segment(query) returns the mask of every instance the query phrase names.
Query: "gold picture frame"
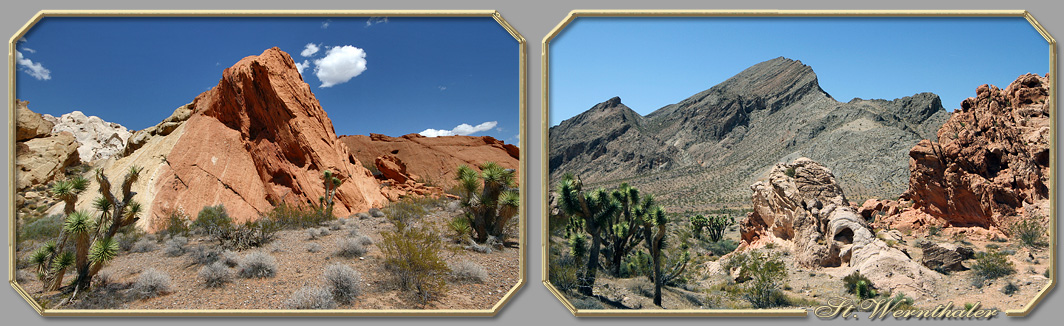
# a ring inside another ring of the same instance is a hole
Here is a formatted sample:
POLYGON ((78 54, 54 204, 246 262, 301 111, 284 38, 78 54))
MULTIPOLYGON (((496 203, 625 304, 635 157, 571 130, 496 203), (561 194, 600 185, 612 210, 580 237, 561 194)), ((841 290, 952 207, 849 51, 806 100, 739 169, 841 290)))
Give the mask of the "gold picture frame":
POLYGON ((7 186, 10 193, 7 199, 8 207, 8 277, 10 285, 36 312, 45 317, 60 316, 64 317, 79 316, 495 316, 526 283, 527 237, 527 172, 527 154, 521 153, 518 165, 522 172, 518 175, 520 207, 518 214, 519 245, 519 272, 516 283, 489 309, 473 310, 374 309, 358 310, 333 309, 327 310, 285 310, 281 309, 221 310, 178 309, 172 310, 105 310, 43 309, 16 281, 16 244, 15 167, 16 101, 15 83, 18 70, 16 64, 16 44, 32 27, 46 17, 215 17, 249 17, 254 18, 277 17, 312 17, 316 18, 343 17, 478 17, 491 18, 513 37, 518 44, 519 89, 518 93, 519 135, 518 148, 527 148, 527 43, 524 37, 495 10, 42 10, 35 15, 8 40, 8 135, 10 139, 8 153, 8 173, 11 177, 7 186))
MULTIPOLYGON (((1027 10, 573 10, 543 38, 541 57, 541 140, 543 144, 541 151, 540 172, 543 176, 540 195, 544 198, 541 208, 544 212, 541 218, 541 259, 542 267, 541 282, 575 317, 682 317, 701 316, 724 317, 807 317, 810 311, 803 309, 717 309, 695 310, 648 310, 578 309, 549 281, 549 245, 550 193, 552 189, 549 183, 550 74, 550 42, 561 34, 563 30, 577 18, 586 17, 644 18, 651 17, 749 17, 766 18, 825 17, 1011 17, 1025 18, 1048 43, 1049 53, 1050 112, 1057 113, 1056 41, 1035 19, 1027 10)), ((1049 247, 1050 255, 1049 282, 1021 309, 1004 310, 1006 316, 1026 317, 1055 286, 1057 275, 1055 267, 1057 263, 1057 216, 1056 189, 1050 187, 1049 247)), ((1050 167, 1051 174, 1049 180, 1051 185, 1056 185, 1056 150, 1057 130, 1055 118, 1051 118, 1050 167)))

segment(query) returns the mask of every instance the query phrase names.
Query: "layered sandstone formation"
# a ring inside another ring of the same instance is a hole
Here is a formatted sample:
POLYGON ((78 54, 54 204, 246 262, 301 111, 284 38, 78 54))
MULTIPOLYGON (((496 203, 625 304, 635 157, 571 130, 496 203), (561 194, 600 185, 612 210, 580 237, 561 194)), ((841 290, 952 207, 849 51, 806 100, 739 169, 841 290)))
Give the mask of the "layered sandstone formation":
POLYGON ((920 141, 910 152, 910 175, 909 188, 902 197, 912 200, 915 210, 939 220, 946 227, 974 227, 992 230, 1006 230, 1014 219, 1049 216, 1050 132, 1049 82, 1047 77, 1027 74, 1018 78, 1003 90, 989 84, 977 87, 977 96, 964 100, 960 107, 938 131, 936 139, 920 141))
POLYGON ((379 170, 384 178, 401 184, 410 181, 431 184, 444 189, 448 189, 458 184, 456 180, 458 167, 464 165, 479 170, 480 165, 487 162, 494 162, 505 168, 517 170, 520 174, 520 148, 488 136, 455 136, 427 137, 416 134, 410 134, 399 137, 393 137, 377 134, 369 135, 342 136, 340 139, 361 162, 370 162, 379 170))
POLYGON ((43 118, 53 124, 52 132, 56 133, 67 132, 71 133, 78 141, 78 151, 82 163, 90 163, 109 158, 122 152, 131 134, 125 127, 115 123, 108 122, 96 116, 87 116, 80 111, 74 111, 57 117, 45 114, 43 118))
POLYGON ((741 240, 740 250, 763 247, 770 242, 790 251, 798 265, 807 268, 842 268, 835 274, 844 275, 856 270, 867 277, 879 288, 921 295, 930 293, 934 288, 934 283, 939 277, 936 273, 911 259, 907 254, 876 237, 862 216, 849 203, 831 171, 818 163, 806 158, 800 158, 792 162, 776 164, 766 179, 751 185, 753 210, 740 224, 741 240))
MULTIPOLYGON (((132 165, 143 168, 141 179, 135 186, 136 198, 144 204, 146 213, 141 226, 147 228, 153 220, 164 218, 169 210, 180 208, 193 215, 205 206, 223 204, 236 222, 257 218, 282 202, 297 205, 316 205, 325 193, 322 176, 324 171, 331 171, 345 182, 336 191, 334 213, 339 217, 382 206, 386 200, 372 174, 338 141, 331 121, 299 73, 291 56, 276 48, 270 48, 260 55, 246 57, 224 71, 217 86, 199 95, 189 104, 178 108, 171 117, 155 126, 135 133, 124 150, 124 157, 101 164, 109 175, 123 175, 132 165)), ((89 199, 83 199, 78 205, 90 205, 89 199)))
POLYGON ((77 140, 70 132, 51 133, 54 124, 44 119, 41 114, 36 113, 28 109, 29 102, 17 100, 16 111, 15 131, 16 136, 15 151, 15 176, 16 189, 21 191, 36 185, 42 185, 54 180, 63 174, 64 169, 80 163, 77 140))

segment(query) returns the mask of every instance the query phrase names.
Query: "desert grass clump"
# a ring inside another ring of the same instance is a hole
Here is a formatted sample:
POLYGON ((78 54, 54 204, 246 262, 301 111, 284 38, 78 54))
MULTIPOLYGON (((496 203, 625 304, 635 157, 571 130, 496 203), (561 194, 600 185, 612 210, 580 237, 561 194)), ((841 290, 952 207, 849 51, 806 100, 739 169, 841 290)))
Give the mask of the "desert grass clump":
POLYGON ((204 245, 199 245, 190 250, 189 255, 192 264, 199 265, 209 265, 221 259, 222 254, 220 250, 204 245))
POLYGON ((342 257, 349 258, 354 258, 363 256, 368 250, 362 244, 358 239, 352 238, 343 238, 338 241, 338 248, 337 255, 342 257))
POLYGON ((237 268, 239 276, 243 278, 263 278, 272 277, 276 274, 277 268, 276 259, 271 255, 261 252, 254 252, 247 255, 240 263, 237 268))
POLYGON ((134 243, 131 247, 129 251, 136 253, 143 253, 155 251, 157 248, 156 243, 146 238, 141 238, 134 243))
POLYGON ((328 290, 322 287, 312 286, 306 286, 298 290, 291 295, 286 300, 284 304, 287 309, 335 309, 338 304, 334 301, 332 293, 328 290))
POLYGON ((328 228, 322 227, 319 228, 309 228, 305 230, 309 240, 315 240, 321 237, 327 236, 331 234, 328 228))
POLYGON ((140 274, 130 291, 135 297, 142 298, 150 298, 169 293, 172 291, 171 284, 171 279, 169 275, 154 269, 148 269, 140 274))
POLYGON ((398 286, 405 290, 413 291, 418 301, 423 304, 435 298, 446 291, 446 275, 451 272, 440 256, 440 251, 443 246, 440 238, 434 231, 421 227, 412 227, 404 228, 397 225, 398 231, 382 233, 383 239, 379 246, 384 255, 384 267, 392 273, 398 286))
POLYGON ((187 238, 179 236, 175 236, 165 242, 164 247, 164 251, 168 256, 175 257, 183 255, 185 252, 185 246, 188 242, 187 238))
POLYGON ((361 274, 349 266, 343 264, 335 263, 328 266, 324 273, 324 278, 335 301, 341 304, 348 304, 354 301, 362 292, 361 284, 362 280, 361 274))
POLYGON ((453 276, 458 279, 469 282, 482 283, 489 277, 483 267, 471 261, 463 260, 451 266, 450 267, 453 276))
POLYGON ((317 253, 321 251, 321 247, 322 246, 317 243, 311 243, 306 246, 307 253, 308 252, 313 253, 317 253))
POLYGON ((364 246, 368 246, 373 244, 374 243, 372 239, 371 238, 367 236, 361 235, 356 238, 357 241, 364 246))
POLYGON ((222 251, 219 261, 229 267, 235 267, 239 265, 242 259, 237 253, 227 249, 222 251))
POLYGON ((232 276, 231 272, 227 266, 221 262, 216 261, 216 262, 203 266, 199 271, 199 275, 207 287, 223 287, 224 285, 232 280, 232 276))
POLYGON ((1001 288, 1001 292, 1006 295, 1010 296, 1019 291, 1019 287, 1014 283, 1010 281, 1001 288))

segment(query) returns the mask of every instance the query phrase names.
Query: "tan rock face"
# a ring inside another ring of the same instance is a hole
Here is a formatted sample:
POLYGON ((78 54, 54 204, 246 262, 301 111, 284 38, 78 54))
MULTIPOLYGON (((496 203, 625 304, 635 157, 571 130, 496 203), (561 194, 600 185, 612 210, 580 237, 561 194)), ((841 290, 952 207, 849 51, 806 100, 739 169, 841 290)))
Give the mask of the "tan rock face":
POLYGON ((53 180, 58 176, 63 174, 65 168, 79 163, 78 144, 74 136, 69 133, 62 133, 52 136, 35 138, 16 143, 16 189, 23 190, 36 185, 45 184, 53 180))
POLYGON ((344 181, 336 193, 334 214, 344 216, 384 205, 385 200, 375 179, 336 137, 332 123, 297 70, 291 56, 276 48, 272 48, 257 56, 246 57, 223 72, 223 77, 216 87, 198 96, 191 104, 191 116, 180 126, 185 130, 166 159, 169 168, 160 170, 158 188, 152 208, 153 215, 177 206, 192 213, 207 205, 224 204, 235 221, 254 219, 281 202, 297 205, 316 205, 325 192, 322 175, 325 170, 331 171, 344 181))
MULTIPOLYGON (((480 165, 487 162, 495 162, 504 168, 520 170, 520 150, 515 146, 487 136, 478 137, 468 136, 425 137, 418 134, 410 134, 399 137, 392 137, 373 133, 369 136, 357 135, 339 138, 361 162, 377 162, 378 157, 393 156, 384 160, 391 162, 397 160, 403 164, 406 172, 402 173, 408 177, 415 176, 417 181, 434 184, 447 190, 457 184, 456 179, 458 166, 465 165, 478 170, 480 165)), ((407 181, 389 176, 379 164, 377 167, 386 178, 402 183, 407 181)), ((387 170, 394 169, 386 165, 387 170)))
POLYGON ((902 196, 912 200, 916 209, 943 220, 951 227, 979 227, 987 229, 1006 228, 1016 217, 1032 217, 1033 213, 1024 208, 1047 206, 1049 189, 1049 142, 1050 138, 1049 83, 1046 77, 1028 74, 1019 77, 1004 90, 986 84, 977 88, 977 96, 962 101, 961 106, 939 130, 935 140, 923 140, 910 151, 910 173, 909 190, 902 196))
POLYGON ((73 135, 67 132, 52 134, 51 130, 54 124, 46 120, 39 114, 30 110, 27 101, 17 100, 16 106, 15 181, 17 190, 21 191, 36 185, 46 184, 62 174, 65 168, 79 163, 78 143, 73 135))
POLYGON ((54 124, 43 119, 42 115, 28 109, 29 101, 16 100, 16 141, 25 141, 33 138, 44 137, 50 135, 54 124))
POLYGON ((900 290, 918 295, 928 293, 934 289, 933 283, 939 276, 934 272, 915 262, 900 250, 891 247, 875 236, 863 217, 850 205, 831 172, 820 164, 806 158, 800 158, 788 164, 777 164, 766 179, 751 185, 753 209, 741 223, 741 250, 760 248, 771 242, 791 251, 798 264, 808 268, 837 267, 846 269, 845 274, 857 270, 870 279, 877 287, 893 291, 900 290))
POLYGON ((107 122, 96 116, 87 116, 80 111, 74 111, 58 117, 53 117, 49 115, 44 115, 44 119, 51 121, 56 125, 51 129, 53 133, 69 132, 76 138, 79 144, 78 150, 82 163, 90 163, 111 157, 122 152, 131 134, 125 127, 115 123, 107 122))

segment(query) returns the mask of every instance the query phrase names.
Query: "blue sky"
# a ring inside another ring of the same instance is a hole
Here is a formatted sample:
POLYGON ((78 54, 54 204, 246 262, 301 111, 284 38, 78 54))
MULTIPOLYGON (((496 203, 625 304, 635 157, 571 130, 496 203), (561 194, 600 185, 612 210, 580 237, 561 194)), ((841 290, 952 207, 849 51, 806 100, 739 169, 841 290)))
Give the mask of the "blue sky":
POLYGON ((223 69, 250 55, 257 55, 275 46, 289 53, 297 63, 308 63, 302 74, 341 135, 379 133, 394 136, 434 129, 450 131, 465 123, 470 128, 458 128, 475 136, 488 135, 517 144, 519 132, 519 43, 491 17, 450 18, 438 17, 382 18, 354 17, 304 18, 82 18, 46 17, 31 30, 17 46, 19 57, 16 94, 19 99, 30 101, 30 110, 57 115, 77 110, 138 130, 156 124, 170 115, 173 110, 218 84, 223 69), (323 67, 321 75, 314 70, 317 66, 323 67))
POLYGON ((748 17, 656 18, 620 18, 580 17, 550 43, 550 126, 554 125, 614 96, 620 96, 623 103, 643 115, 709 88, 755 64, 781 56, 798 60, 811 67, 817 75, 821 88, 843 103, 855 97, 893 99, 924 92, 938 93, 947 111, 958 108, 961 100, 973 96, 978 85, 989 83, 1004 88, 1018 76, 1029 72, 1044 75, 1049 69, 1049 45, 1024 18, 762 18, 748 17))

